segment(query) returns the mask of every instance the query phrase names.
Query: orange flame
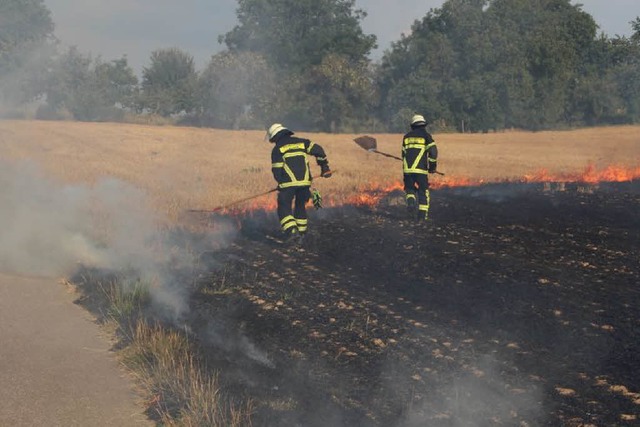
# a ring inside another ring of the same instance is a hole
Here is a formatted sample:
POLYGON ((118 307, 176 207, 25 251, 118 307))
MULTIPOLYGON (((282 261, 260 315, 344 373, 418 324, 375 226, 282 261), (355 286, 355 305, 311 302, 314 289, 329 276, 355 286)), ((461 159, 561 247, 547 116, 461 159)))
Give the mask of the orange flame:
POLYGON ((640 167, 634 167, 630 168, 619 166, 608 166, 604 169, 598 170, 593 165, 589 165, 585 170, 579 173, 567 173, 554 175, 545 170, 541 170, 530 175, 525 175, 522 181, 527 183, 548 182, 573 182, 589 184, 596 184, 604 182, 628 182, 640 178, 640 167))
MULTIPOLYGON (((436 189, 469 186, 477 186, 489 183, 506 183, 510 182, 523 183, 570 182, 593 184, 604 182, 626 182, 635 180, 640 178, 640 167, 609 166, 599 170, 592 165, 588 165, 582 172, 574 173, 565 173, 555 174, 543 169, 518 179, 509 179, 490 181, 461 177, 442 176, 431 181, 431 188, 436 189)), ((325 201, 325 207, 352 206, 374 206, 394 191, 403 191, 403 184, 400 180, 392 183, 372 183, 354 188, 352 193, 332 194, 325 201)), ((246 215, 258 211, 274 211, 277 207, 277 202, 275 196, 271 195, 267 197, 261 197, 237 207, 228 209, 220 213, 231 215, 246 215)))

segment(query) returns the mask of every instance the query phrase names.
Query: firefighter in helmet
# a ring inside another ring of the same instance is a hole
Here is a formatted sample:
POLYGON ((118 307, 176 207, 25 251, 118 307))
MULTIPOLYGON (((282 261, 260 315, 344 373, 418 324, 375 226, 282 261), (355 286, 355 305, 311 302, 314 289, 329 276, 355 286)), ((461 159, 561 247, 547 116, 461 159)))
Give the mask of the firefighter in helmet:
POLYGON ((426 130, 427 123, 423 115, 415 114, 410 121, 411 131, 404 135, 403 139, 402 150, 404 185, 407 206, 411 213, 415 213, 417 207, 417 220, 427 220, 430 206, 430 199, 428 173, 436 173, 438 152, 433 136, 426 130))
POLYGON ((304 236, 307 230, 308 219, 306 211, 306 206, 311 196, 310 188, 312 179, 307 155, 313 155, 321 169, 321 176, 328 179, 332 174, 325 152, 321 146, 312 142, 308 139, 296 137, 293 132, 279 123, 275 123, 268 129, 267 136, 268 140, 275 145, 272 151, 272 173, 278 184, 277 211, 281 227, 287 238, 304 236), (292 211, 292 202, 294 206, 292 211))

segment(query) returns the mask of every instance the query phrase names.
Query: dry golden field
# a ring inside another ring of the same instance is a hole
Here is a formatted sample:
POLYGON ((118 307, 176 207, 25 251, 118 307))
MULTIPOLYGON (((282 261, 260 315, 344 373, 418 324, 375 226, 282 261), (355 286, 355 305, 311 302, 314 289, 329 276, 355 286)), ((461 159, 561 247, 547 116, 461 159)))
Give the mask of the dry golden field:
MULTIPOLYGON (((274 188, 270 170, 270 152, 272 145, 264 141, 264 131, 235 131, 178 127, 158 127, 126 124, 26 121, 0 121, 0 158, 13 161, 28 160, 39 165, 50 175, 67 183, 93 183, 105 176, 117 177, 140 188, 148 194, 155 208, 174 218, 186 208, 212 208, 274 188)), ((517 131, 485 134, 434 134, 440 153, 439 170, 446 173, 446 178, 434 176, 432 182, 465 179, 491 181, 522 178, 545 169, 551 174, 579 173, 589 165, 601 168, 611 165, 637 169, 640 165, 640 126, 613 127, 533 133, 517 131)), ((400 180, 401 162, 365 151, 353 142, 354 134, 315 134, 299 132, 298 136, 306 137, 323 146, 336 173, 333 178, 315 183, 324 193, 330 195, 346 195, 356 193, 363 187, 387 186, 400 180)), ((401 134, 372 134, 378 139, 378 150, 398 156, 401 134)), ((272 197, 262 201, 268 204, 272 197)), ((315 173, 320 171, 312 164, 315 173)))

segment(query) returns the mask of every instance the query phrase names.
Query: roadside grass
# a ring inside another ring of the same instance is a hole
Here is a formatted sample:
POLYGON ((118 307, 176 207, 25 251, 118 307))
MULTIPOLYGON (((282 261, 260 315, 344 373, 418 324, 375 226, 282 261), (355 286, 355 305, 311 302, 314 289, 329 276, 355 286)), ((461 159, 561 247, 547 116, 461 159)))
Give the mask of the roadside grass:
POLYGON ((165 324, 150 314, 150 284, 139 280, 133 281, 106 275, 95 271, 76 276, 70 283, 80 295, 78 302, 96 314, 99 320, 117 339, 115 348, 118 359, 134 376, 144 398, 147 416, 161 426, 186 426, 239 427, 250 426, 255 404, 250 400, 232 399, 223 390, 216 371, 207 366, 196 343, 190 340, 186 332, 165 324))

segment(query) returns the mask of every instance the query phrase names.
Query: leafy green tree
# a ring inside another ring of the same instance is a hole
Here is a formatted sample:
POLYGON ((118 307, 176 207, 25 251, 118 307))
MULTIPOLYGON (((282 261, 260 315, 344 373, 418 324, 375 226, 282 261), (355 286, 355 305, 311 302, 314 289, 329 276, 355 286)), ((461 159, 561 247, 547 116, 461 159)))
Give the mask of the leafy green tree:
POLYGON ((238 0, 237 16, 239 24, 225 35, 221 37, 231 51, 249 51, 263 54, 270 62, 278 67, 296 72, 313 65, 319 65, 327 54, 338 54, 347 56, 351 60, 360 60, 366 57, 375 46, 376 38, 372 35, 364 35, 359 22, 367 16, 364 11, 354 8, 355 0, 238 0))
POLYGON ((132 68, 128 65, 128 61, 126 57, 107 62, 97 61, 95 65, 94 74, 100 88, 99 96, 104 100, 105 105, 114 106, 126 109, 131 109, 135 108, 138 86, 138 80, 132 68))
POLYGON ((640 43, 640 17, 636 17, 634 21, 630 22, 633 32, 631 39, 634 43, 640 43))
POLYGON ((50 16, 50 12, 44 4, 44 0, 3 0, 0 4, 0 65, 7 65, 11 55, 17 52, 31 44, 40 44, 51 38, 53 34, 54 26, 50 16))
POLYGON ((367 15, 364 11, 355 8, 355 0, 240 0, 237 12, 239 24, 219 40, 225 43, 231 53, 252 52, 263 57, 272 72, 266 86, 271 92, 270 97, 260 96, 260 100, 249 106, 256 118, 267 123, 274 120, 286 122, 299 128, 330 131, 359 122, 369 113, 369 106, 376 93, 369 67, 368 55, 375 46, 376 39, 374 35, 365 35, 359 23, 367 15))
POLYGON ((72 47, 55 59, 47 80, 46 99, 48 108, 40 110, 41 118, 56 118, 55 113, 66 109, 76 118, 82 119, 86 111, 91 111, 99 99, 90 95, 94 89, 91 68, 93 60, 90 55, 81 53, 76 47, 72 47))
POLYGON ((337 131, 343 129, 347 125, 352 129, 360 123, 368 122, 367 116, 375 99, 376 94, 368 62, 364 61, 355 62, 343 55, 331 54, 324 57, 321 63, 310 68, 296 79, 296 85, 298 89, 294 93, 301 95, 293 105, 302 107, 292 119, 302 121, 307 127, 329 131, 337 131))
POLYGON ((184 113, 189 113, 196 108, 196 88, 198 76, 195 69, 193 56, 177 48, 155 50, 150 56, 150 66, 143 68, 142 79, 140 105, 143 109, 152 113, 167 116, 184 113))
POLYGON ((47 110, 41 110, 41 114, 56 117, 56 113, 65 110, 69 111, 75 119, 83 121, 117 120, 123 115, 123 109, 131 106, 137 83, 137 79, 132 69, 128 66, 126 58, 107 62, 92 59, 91 55, 80 53, 77 48, 73 47, 58 57, 54 63, 47 82, 46 90, 47 110))
POLYGON ((50 43, 53 39, 54 25, 50 16, 50 12, 42 0, 1 0, 0 5, 0 100, 4 97, 5 101, 18 102, 26 101, 38 95, 40 87, 39 83, 43 78, 47 62, 52 52, 50 43))
MULTIPOLYGON (((615 65, 609 72, 611 77, 616 83, 617 93, 622 101, 622 105, 617 106, 616 113, 622 113, 626 123, 640 123, 640 18, 636 18, 631 24, 634 32, 630 39, 622 38, 618 38, 611 41, 616 45, 617 61, 615 65)), ((615 115, 619 118, 619 114, 615 115)))
POLYGON ((399 112, 418 109, 435 118, 443 119, 450 126, 474 131, 518 127, 537 129, 554 126, 564 121, 570 108, 572 82, 578 77, 586 57, 591 51, 595 40, 596 24, 590 16, 566 0, 447 0, 441 8, 430 11, 425 17, 413 24, 411 33, 392 45, 392 49, 383 56, 377 77, 381 95, 379 112, 384 121, 392 122, 399 112))
POLYGON ((263 122, 256 120, 256 114, 260 115, 263 110, 262 106, 271 105, 270 99, 276 91, 276 75, 261 54, 250 52, 242 52, 234 53, 226 51, 213 56, 207 66, 199 76, 198 85, 198 99, 199 110, 197 116, 198 124, 227 128, 235 128, 246 127, 263 128, 263 122))

